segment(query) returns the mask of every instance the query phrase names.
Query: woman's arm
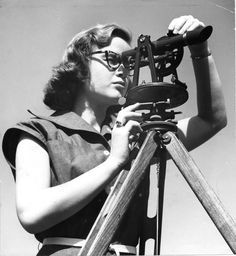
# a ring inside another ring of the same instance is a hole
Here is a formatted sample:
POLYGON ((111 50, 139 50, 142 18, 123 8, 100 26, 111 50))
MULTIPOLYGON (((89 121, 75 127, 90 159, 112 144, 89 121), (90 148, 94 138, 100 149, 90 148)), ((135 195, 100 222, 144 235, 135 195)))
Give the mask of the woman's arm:
MULTIPOLYGON (((225 106, 221 83, 218 72, 207 42, 196 45, 193 45, 189 47, 191 54, 195 76, 197 89, 197 103, 198 111, 197 115, 186 119, 180 120, 178 124, 179 132, 179 137, 187 149, 191 150, 199 146, 214 135, 224 127, 225 127, 227 122, 225 106)), ((191 16, 183 16, 174 20, 169 24, 169 29, 174 30, 175 33, 184 33, 187 31, 193 30, 200 26, 204 26, 204 24, 191 16)))
POLYGON ((132 111, 139 106, 136 104, 125 108, 118 117, 123 123, 123 127, 114 127, 112 134, 111 149, 109 157, 101 164, 96 167, 72 180, 60 185, 54 187, 50 187, 50 162, 48 153, 38 142, 30 137, 23 137, 18 144, 16 154, 16 204, 18 217, 23 227, 30 233, 37 233, 49 228, 58 223, 68 218, 77 212, 90 202, 96 195, 110 183, 121 170, 123 165, 127 162, 129 155, 129 137, 141 131, 139 122, 135 121, 141 118, 141 114, 132 111))
POLYGON ((54 187, 50 187, 50 171, 49 156, 45 149, 41 147, 38 143, 30 138, 24 137, 18 144, 16 156, 16 202, 18 217, 23 227, 30 233, 37 233, 46 229, 62 221, 76 213, 95 197, 115 176, 118 172, 120 168, 116 161, 113 161, 110 157, 104 162, 98 166, 78 177, 66 183, 54 187))

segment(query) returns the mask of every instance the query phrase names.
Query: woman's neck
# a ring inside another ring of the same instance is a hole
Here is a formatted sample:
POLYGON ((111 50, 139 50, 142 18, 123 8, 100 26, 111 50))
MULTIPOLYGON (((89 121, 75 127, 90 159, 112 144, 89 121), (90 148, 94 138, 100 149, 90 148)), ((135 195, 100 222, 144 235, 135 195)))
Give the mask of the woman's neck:
POLYGON ((75 105, 73 109, 73 111, 83 118, 84 120, 92 126, 99 132, 100 132, 102 123, 103 122, 105 118, 106 112, 108 106, 107 106, 100 104, 95 103, 85 98, 79 98, 81 99, 77 100, 75 105))

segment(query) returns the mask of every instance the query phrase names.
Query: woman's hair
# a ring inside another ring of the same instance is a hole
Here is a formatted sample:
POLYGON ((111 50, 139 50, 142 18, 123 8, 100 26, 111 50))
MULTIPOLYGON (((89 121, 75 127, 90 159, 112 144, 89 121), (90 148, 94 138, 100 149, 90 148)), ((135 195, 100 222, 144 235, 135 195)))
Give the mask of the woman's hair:
POLYGON ((51 77, 44 90, 44 103, 53 110, 57 110, 70 111, 73 107, 75 98, 78 94, 78 92, 82 90, 86 82, 89 78, 89 56, 90 56, 94 46, 101 48, 109 45, 113 37, 120 37, 130 44, 131 42, 131 33, 127 30, 115 24, 109 24, 107 25, 98 25, 94 27, 76 34, 67 47, 62 60, 59 64, 53 68, 51 77))

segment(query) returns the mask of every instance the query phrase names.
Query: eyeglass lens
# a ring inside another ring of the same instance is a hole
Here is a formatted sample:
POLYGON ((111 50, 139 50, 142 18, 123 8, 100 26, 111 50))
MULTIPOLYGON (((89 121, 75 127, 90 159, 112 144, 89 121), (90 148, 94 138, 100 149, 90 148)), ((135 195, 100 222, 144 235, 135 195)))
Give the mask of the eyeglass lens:
POLYGON ((94 52, 91 54, 104 53, 105 55, 106 61, 108 65, 111 69, 116 70, 121 64, 122 63, 129 74, 128 75, 132 76, 133 74, 133 69, 130 64, 128 58, 122 59, 121 55, 116 53, 112 51, 96 51, 98 52, 94 52))

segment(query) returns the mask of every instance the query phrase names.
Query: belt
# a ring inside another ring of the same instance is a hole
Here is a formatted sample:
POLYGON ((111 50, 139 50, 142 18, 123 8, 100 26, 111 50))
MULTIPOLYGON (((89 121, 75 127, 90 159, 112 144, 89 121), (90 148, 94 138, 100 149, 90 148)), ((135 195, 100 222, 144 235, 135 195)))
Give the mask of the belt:
MULTIPOLYGON (((45 238, 43 241, 43 245, 63 245, 81 248, 85 245, 85 240, 83 239, 72 238, 56 237, 52 237, 50 238, 45 238)), ((120 253, 127 253, 131 254, 136 255, 136 247, 119 244, 110 244, 108 250, 113 251, 114 251, 117 256, 120 256, 120 253)))

